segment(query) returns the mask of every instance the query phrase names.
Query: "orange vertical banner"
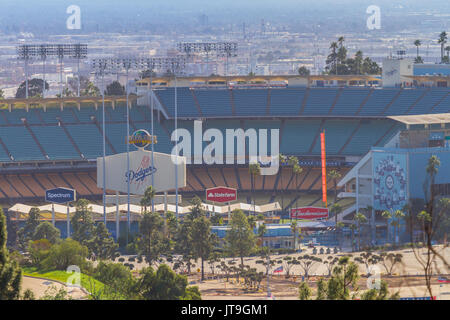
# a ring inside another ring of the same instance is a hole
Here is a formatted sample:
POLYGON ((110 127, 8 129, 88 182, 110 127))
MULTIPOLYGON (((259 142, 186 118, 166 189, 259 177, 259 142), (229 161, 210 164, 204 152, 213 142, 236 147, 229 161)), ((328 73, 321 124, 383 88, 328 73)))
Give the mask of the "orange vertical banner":
POLYGON ((325 132, 321 132, 320 136, 321 138, 321 154, 322 174, 322 199, 325 204, 326 208, 327 206, 327 185, 326 166, 326 157, 325 138, 325 132))

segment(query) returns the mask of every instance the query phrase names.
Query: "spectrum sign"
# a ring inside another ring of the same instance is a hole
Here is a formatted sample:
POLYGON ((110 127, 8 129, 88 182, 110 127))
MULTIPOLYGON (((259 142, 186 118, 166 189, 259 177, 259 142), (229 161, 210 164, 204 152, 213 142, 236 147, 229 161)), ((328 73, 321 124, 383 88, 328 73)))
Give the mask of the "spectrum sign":
POLYGON ((60 187, 54 189, 46 190, 45 197, 46 202, 62 204, 63 203, 71 202, 76 200, 76 191, 72 189, 64 188, 60 187))
POLYGON ((206 199, 207 201, 218 202, 228 202, 235 201, 237 198, 237 190, 232 188, 224 187, 214 187, 216 188, 211 188, 206 190, 206 199))
POLYGON ((290 211, 290 217, 294 219, 319 219, 328 218, 329 214, 329 212, 328 208, 312 207, 302 207, 300 208, 292 208, 290 211))

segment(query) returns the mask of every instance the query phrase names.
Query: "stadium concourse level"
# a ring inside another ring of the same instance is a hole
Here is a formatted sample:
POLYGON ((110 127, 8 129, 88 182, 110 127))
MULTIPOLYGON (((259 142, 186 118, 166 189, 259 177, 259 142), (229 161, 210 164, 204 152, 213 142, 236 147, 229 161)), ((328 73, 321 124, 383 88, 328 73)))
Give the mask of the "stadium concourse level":
MULTIPOLYGON (((248 168, 227 166, 189 166, 187 172, 187 186, 180 191, 189 197, 195 194, 203 198, 205 189, 218 186, 226 186, 238 189, 240 193, 249 192, 253 190, 271 196, 273 200, 278 192, 294 192, 298 190, 306 194, 317 194, 316 198, 320 196, 319 191, 321 187, 321 172, 319 168, 307 167, 297 178, 290 167, 283 167, 277 175, 256 177, 252 188, 248 168)), ((21 173, 20 167, 16 169, 14 173, 0 173, 0 202, 9 203, 32 201, 41 202, 45 199, 45 190, 60 187, 75 189, 79 197, 95 200, 101 199, 102 190, 97 187, 95 166, 89 169, 79 170, 61 169, 59 173, 56 167, 52 172, 45 172, 36 168, 33 172, 21 173)), ((348 173, 349 168, 341 169, 342 174, 348 173)), ((332 189, 332 182, 329 180, 329 188, 332 189)))

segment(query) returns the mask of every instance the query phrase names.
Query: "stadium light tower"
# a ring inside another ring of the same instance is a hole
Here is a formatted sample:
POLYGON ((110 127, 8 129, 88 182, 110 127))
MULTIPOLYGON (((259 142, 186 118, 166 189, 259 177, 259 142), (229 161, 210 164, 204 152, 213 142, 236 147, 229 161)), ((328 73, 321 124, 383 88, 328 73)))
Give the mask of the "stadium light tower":
POLYGON ((101 77, 101 83, 102 105, 102 124, 103 146, 103 157, 102 161, 103 165, 103 203, 104 223, 106 227, 106 168, 105 164, 106 150, 106 143, 105 120, 105 107, 104 96, 105 94, 104 77, 107 74, 113 74, 117 73, 117 62, 113 59, 101 58, 99 59, 94 59, 92 62, 92 69, 94 70, 96 77, 101 77))
MULTIPOLYGON (((181 75, 183 73, 186 66, 186 56, 176 56, 174 57, 169 57, 167 61, 166 61, 170 68, 170 70, 174 77, 175 85, 174 93, 175 103, 175 110, 174 112, 175 122, 174 126, 175 130, 175 137, 176 141, 175 150, 177 157, 178 155, 178 136, 177 129, 178 125, 177 121, 178 113, 178 108, 177 85, 177 75, 181 75)), ((178 161, 175 170, 175 182, 176 192, 175 196, 176 198, 176 215, 177 221, 179 218, 178 205, 178 161)))
POLYGON ((28 65, 29 61, 36 57, 37 52, 36 51, 36 46, 34 45, 21 45, 16 48, 16 50, 18 59, 24 61, 25 77, 25 93, 27 100, 28 98, 28 65))
POLYGON ((80 60, 83 59, 87 58, 87 45, 83 44, 76 44, 71 46, 70 53, 71 57, 76 59, 77 61, 77 96, 80 97, 80 60))
POLYGON ((209 54, 212 52, 216 54, 216 57, 226 57, 226 67, 225 72, 227 76, 228 72, 228 59, 231 57, 237 57, 237 52, 238 46, 237 42, 182 42, 177 44, 177 49, 181 52, 185 53, 189 57, 197 53, 205 53, 207 58, 207 65, 209 60, 209 54))
POLYGON ((45 97, 45 64, 48 57, 57 57, 60 64, 60 90, 61 98, 63 93, 62 82, 62 65, 64 57, 69 57, 77 59, 78 69, 78 97, 80 92, 79 65, 80 60, 87 57, 87 44, 41 44, 39 45, 21 45, 17 47, 17 51, 18 59, 25 61, 26 87, 26 98, 28 98, 28 65, 29 61, 36 57, 40 57, 43 63, 43 97, 45 97))

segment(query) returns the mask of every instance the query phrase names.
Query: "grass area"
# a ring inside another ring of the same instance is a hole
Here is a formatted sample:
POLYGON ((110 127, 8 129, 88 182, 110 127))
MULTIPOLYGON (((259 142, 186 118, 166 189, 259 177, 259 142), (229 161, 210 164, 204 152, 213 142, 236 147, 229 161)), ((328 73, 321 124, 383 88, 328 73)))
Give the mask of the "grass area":
MULTIPOLYGON (((35 267, 23 267, 23 275, 26 276, 43 278, 45 279, 59 281, 63 283, 66 283, 68 279, 72 274, 61 270, 49 271, 48 272, 39 270, 35 267)), ((101 291, 103 291, 105 285, 101 282, 88 275, 81 273, 81 286, 89 292, 91 293, 101 291)), ((109 298, 107 294, 102 294, 101 298, 105 299, 109 298)))

